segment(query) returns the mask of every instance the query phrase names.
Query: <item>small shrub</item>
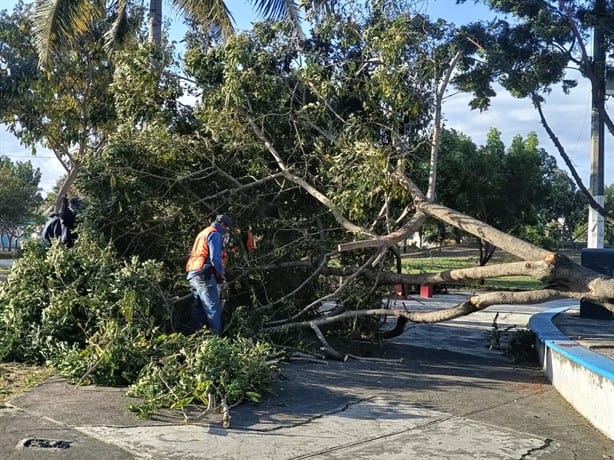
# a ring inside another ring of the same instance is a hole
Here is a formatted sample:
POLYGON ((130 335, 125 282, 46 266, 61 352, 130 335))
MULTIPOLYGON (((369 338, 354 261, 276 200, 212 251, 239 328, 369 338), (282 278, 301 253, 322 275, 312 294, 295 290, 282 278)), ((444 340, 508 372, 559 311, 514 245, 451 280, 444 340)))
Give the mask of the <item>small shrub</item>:
POLYGON ((502 350, 505 356, 509 357, 513 363, 537 363, 536 336, 530 329, 516 329, 514 325, 502 328, 497 324, 498 312, 494 317, 491 330, 488 333, 488 350, 502 350))
POLYGON ((65 376, 75 378, 88 366, 97 365, 97 371, 90 374, 92 383, 127 383, 118 370, 134 368, 134 344, 143 339, 147 342, 166 321, 167 315, 163 294, 158 285, 163 277, 161 264, 151 261, 121 260, 110 247, 101 246, 82 233, 75 246, 69 250, 55 243, 47 250, 37 241, 27 242, 24 246, 22 258, 15 261, 7 281, 0 286, 0 359, 34 363, 51 362, 65 376), (118 360, 113 366, 104 367, 110 353, 118 360))
POLYGON ((520 329, 511 334, 508 344, 505 350, 505 355, 511 358, 513 363, 536 363, 538 359, 536 344, 536 335, 530 329, 520 329))
POLYGON ((516 327, 515 325, 505 326, 507 327, 502 328, 498 325, 497 321, 499 314, 498 312, 494 316, 491 330, 488 333, 488 343, 487 348, 490 350, 502 350, 502 340, 505 336, 509 335, 510 330, 516 327))
POLYGON ((191 404, 206 405, 210 394, 219 401, 224 399, 230 406, 244 399, 258 401, 279 373, 274 361, 272 346, 263 342, 254 342, 245 338, 231 339, 211 335, 206 329, 190 336, 175 334, 157 337, 156 344, 158 349, 163 351, 157 359, 152 359, 143 369, 138 379, 129 389, 129 396, 144 398, 142 403, 131 406, 131 410, 137 412, 140 416, 147 417, 160 408, 167 407, 181 409, 191 404))

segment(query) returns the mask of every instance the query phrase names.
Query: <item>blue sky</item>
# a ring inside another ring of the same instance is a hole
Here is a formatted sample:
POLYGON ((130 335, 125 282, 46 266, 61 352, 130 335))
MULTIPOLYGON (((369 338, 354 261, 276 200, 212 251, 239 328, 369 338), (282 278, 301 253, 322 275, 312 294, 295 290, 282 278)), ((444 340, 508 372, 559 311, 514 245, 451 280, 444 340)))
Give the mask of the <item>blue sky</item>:
MULTIPOLYGON (((493 126, 501 131, 504 144, 508 146, 515 135, 525 136, 532 131, 537 133, 542 147, 557 159, 559 167, 566 169, 564 164, 542 127, 537 113, 528 100, 517 100, 504 91, 499 91, 489 110, 482 113, 470 110, 468 106, 469 97, 462 94, 450 95, 444 106, 444 122, 446 127, 456 129, 470 136, 476 144, 481 145, 485 143, 488 130, 493 126)), ((551 126, 565 147, 585 185, 589 186, 590 142, 590 91, 585 83, 573 92, 573 96, 566 96, 556 89, 548 98, 544 110, 551 126)), ((58 161, 51 153, 40 149, 36 157, 32 157, 29 151, 21 146, 18 140, 0 128, 0 154, 10 156, 13 161, 24 161, 31 160, 34 166, 40 168, 43 174, 41 185, 44 191, 48 192, 64 172, 58 161)), ((440 17, 457 24, 491 17, 489 10, 481 4, 474 4, 472 0, 462 5, 456 5, 455 0, 423 0, 417 3, 420 9, 433 18, 440 17)), ((248 0, 228 0, 227 4, 240 29, 247 29, 256 18, 248 0)), ((166 17, 174 20, 171 32, 175 39, 179 40, 184 29, 178 16, 165 4, 166 17)), ((605 184, 614 183, 614 165, 608 165, 608 140, 606 135, 605 184)), ((2 0, 2 9, 12 9, 17 0, 2 0)))

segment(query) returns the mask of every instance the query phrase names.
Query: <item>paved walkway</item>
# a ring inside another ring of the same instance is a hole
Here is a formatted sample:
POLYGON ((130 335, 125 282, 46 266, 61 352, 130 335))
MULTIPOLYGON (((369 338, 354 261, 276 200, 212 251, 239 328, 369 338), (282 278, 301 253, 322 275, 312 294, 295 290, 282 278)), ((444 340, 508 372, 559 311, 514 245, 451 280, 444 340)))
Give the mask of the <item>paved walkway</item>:
MULTIPOLYGON (((227 430, 221 428, 219 415, 202 417, 200 412, 160 414, 152 420, 140 420, 125 409, 129 401, 122 388, 74 387, 55 377, 0 409, 0 450, 2 458, 17 459, 120 459, 139 458, 162 459, 381 459, 602 459, 614 459, 614 442, 598 432, 569 406, 545 379, 540 369, 534 366, 514 365, 500 352, 487 349, 494 315, 500 328, 513 324, 524 328, 531 314, 551 308, 550 303, 529 307, 504 306, 441 324, 413 326, 402 336, 377 348, 365 348, 363 356, 384 356, 389 362, 354 360, 346 362, 293 362, 283 366, 287 379, 276 384, 275 395, 256 405, 244 404, 232 409, 232 427, 227 430)), ((412 308, 443 308, 459 301, 460 293, 425 299, 410 299, 412 308)))

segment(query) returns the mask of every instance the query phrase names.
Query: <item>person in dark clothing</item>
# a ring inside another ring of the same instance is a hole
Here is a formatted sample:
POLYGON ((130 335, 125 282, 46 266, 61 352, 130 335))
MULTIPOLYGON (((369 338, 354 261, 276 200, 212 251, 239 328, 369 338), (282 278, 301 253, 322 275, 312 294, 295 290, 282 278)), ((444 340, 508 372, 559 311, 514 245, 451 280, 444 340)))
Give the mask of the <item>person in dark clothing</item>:
POLYGON ((50 215, 41 233, 41 240, 47 247, 51 246, 52 240, 55 239, 60 239, 62 233, 60 217, 57 213, 53 212, 50 215))
POLYGON ((72 247, 77 237, 73 230, 76 219, 76 209, 79 203, 76 198, 71 199, 70 204, 68 198, 64 195, 60 210, 51 214, 41 233, 41 239, 46 246, 50 246, 53 239, 59 239, 60 243, 68 247, 72 247))
POLYGON ((76 217, 76 206, 77 202, 76 198, 72 198, 69 202, 66 196, 64 196, 59 214, 62 231, 60 239, 61 243, 68 247, 72 247, 77 237, 73 230, 75 225, 76 217))

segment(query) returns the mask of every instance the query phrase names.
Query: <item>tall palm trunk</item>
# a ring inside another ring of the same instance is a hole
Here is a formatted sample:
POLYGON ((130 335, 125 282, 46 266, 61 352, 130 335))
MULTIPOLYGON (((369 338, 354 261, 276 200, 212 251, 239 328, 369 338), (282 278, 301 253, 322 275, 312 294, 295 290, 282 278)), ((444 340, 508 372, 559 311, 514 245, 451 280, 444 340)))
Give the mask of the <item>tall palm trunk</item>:
POLYGON ((162 0, 150 0, 149 12, 148 21, 149 22, 148 27, 148 40, 150 44, 155 44, 157 47, 161 45, 162 29, 162 0))

